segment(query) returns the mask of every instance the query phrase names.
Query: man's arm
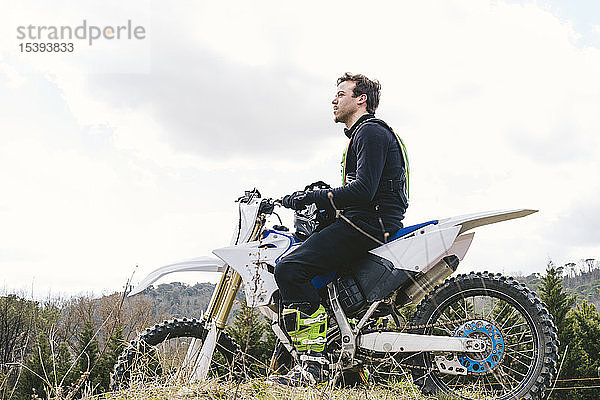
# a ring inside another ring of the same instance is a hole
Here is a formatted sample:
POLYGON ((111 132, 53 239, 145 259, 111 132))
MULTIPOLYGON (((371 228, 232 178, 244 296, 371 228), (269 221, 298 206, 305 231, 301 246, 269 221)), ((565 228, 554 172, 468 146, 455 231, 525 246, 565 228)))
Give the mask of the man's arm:
POLYGON ((353 139, 353 146, 357 155, 357 162, 356 179, 344 186, 335 188, 315 191, 307 194, 306 203, 315 202, 319 208, 325 208, 331 205, 326 193, 332 192, 336 208, 341 209, 350 206, 368 206, 373 199, 378 188, 382 173, 386 160, 390 135, 385 128, 378 124, 372 123, 367 123, 358 131, 353 139))

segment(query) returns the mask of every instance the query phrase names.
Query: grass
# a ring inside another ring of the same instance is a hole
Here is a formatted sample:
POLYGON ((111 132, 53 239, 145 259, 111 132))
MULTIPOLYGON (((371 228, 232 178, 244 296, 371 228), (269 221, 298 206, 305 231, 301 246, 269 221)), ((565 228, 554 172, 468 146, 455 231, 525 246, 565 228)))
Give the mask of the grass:
POLYGON ((402 381, 384 386, 379 386, 348 388, 333 388, 328 386, 307 388, 289 388, 278 385, 268 385, 262 380, 253 380, 238 384, 234 382, 219 382, 214 380, 209 382, 186 385, 169 384, 169 385, 133 386, 129 389, 123 391, 108 393, 93 397, 94 400, 164 400, 202 399, 243 400, 249 399, 256 400, 277 400, 281 399, 308 400, 390 400, 394 399, 405 400, 426 400, 410 382, 402 381))

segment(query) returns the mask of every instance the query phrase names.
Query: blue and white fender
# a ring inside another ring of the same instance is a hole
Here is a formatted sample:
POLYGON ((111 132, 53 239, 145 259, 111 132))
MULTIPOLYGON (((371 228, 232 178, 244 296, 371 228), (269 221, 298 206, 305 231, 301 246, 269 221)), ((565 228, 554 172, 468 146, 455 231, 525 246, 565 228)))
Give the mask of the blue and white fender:
POLYGON ((431 222, 414 230, 411 230, 406 234, 370 251, 372 253, 392 262, 395 268, 417 272, 425 273, 444 257, 448 255, 455 255, 462 261, 474 237, 474 233, 465 234, 465 232, 477 227, 526 216, 536 212, 538 210, 522 209, 512 210, 490 211, 453 217, 431 222))

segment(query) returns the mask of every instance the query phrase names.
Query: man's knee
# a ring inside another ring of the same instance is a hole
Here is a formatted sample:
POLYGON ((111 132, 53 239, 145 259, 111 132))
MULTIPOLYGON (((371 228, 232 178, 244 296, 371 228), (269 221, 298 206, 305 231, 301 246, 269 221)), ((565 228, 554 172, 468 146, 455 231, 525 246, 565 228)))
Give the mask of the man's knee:
POLYGON ((277 285, 280 287, 293 280, 294 278, 294 264, 283 261, 277 264, 274 271, 274 275, 277 285))

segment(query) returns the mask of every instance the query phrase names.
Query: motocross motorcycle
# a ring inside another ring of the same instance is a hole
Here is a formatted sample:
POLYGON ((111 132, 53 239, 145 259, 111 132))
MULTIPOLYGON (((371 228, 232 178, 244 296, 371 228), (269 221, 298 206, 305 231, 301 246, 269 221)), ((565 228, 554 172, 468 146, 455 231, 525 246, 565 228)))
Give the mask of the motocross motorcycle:
MULTIPOLYGON (((527 216, 536 210, 519 209, 507 211, 493 211, 429 221, 402 228, 383 243, 343 269, 313 280, 328 314, 327 350, 330 382, 355 370, 364 380, 367 369, 387 371, 368 379, 396 379, 412 375, 413 382, 426 394, 444 393, 466 399, 541 399, 556 372, 558 342, 555 327, 548 311, 536 294, 512 278, 486 272, 464 274, 450 278, 469 248, 474 236, 470 230, 485 225, 527 216), (413 313, 410 321, 404 316, 412 304, 413 313)), ((282 258, 296 249, 322 222, 322 212, 313 205, 294 214, 295 233, 280 224, 267 228, 268 221, 282 201, 262 197, 256 189, 237 199, 239 214, 230 246, 214 250, 215 257, 196 258, 156 269, 134 287, 128 296, 138 294, 164 275, 185 271, 218 272, 222 274, 205 313, 199 318, 172 319, 147 329, 128 345, 119 358, 112 376, 114 387, 121 387, 140 375, 135 366, 141 355, 154 352, 168 341, 189 339, 177 370, 196 380, 204 381, 215 368, 216 350, 229 365, 235 364, 240 348, 224 330, 239 288, 243 288, 247 304, 258 309, 270 322, 279 343, 271 364, 292 359, 295 351, 282 325, 280 317, 281 306, 273 269, 282 258)))

